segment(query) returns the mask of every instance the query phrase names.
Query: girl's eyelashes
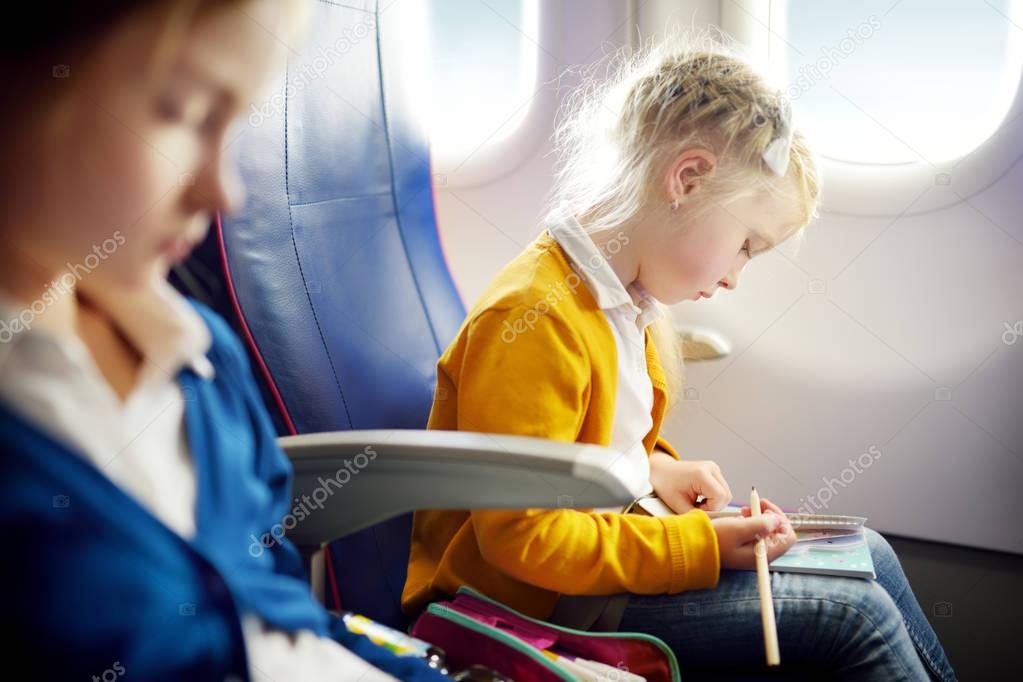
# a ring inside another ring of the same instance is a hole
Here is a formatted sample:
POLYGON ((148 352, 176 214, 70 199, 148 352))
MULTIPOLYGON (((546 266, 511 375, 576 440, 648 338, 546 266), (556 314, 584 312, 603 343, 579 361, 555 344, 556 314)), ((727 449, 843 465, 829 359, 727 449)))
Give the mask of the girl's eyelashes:
POLYGON ((199 133, 204 133, 215 128, 220 120, 219 112, 197 96, 168 91, 159 95, 156 100, 155 107, 156 114, 161 121, 170 124, 181 124, 196 129, 199 133))
POLYGON ((752 259, 751 242, 747 238, 739 252, 745 252, 748 259, 752 259))

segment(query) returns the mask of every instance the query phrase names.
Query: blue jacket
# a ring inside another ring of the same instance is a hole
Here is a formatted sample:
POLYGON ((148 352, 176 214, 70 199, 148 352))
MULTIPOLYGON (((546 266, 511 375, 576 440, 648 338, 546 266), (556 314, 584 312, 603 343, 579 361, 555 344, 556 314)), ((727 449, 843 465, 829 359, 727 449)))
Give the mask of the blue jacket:
POLYGON ((291 467, 279 446, 252 376, 244 350, 224 321, 204 307, 193 303, 211 330, 213 341, 208 356, 217 373, 209 381, 184 368, 178 378, 186 399, 187 433, 197 474, 196 535, 190 542, 173 532, 78 454, 1 405, 0 513, 3 535, 2 585, 7 595, 3 604, 7 648, 15 660, 4 663, 40 679, 111 679, 112 675, 141 680, 219 680, 249 677, 239 615, 253 611, 273 626, 288 631, 308 629, 337 640, 378 667, 401 679, 445 679, 418 660, 398 658, 364 638, 350 633, 312 598, 298 551, 285 537, 262 552, 251 552, 252 537, 261 537, 290 510, 291 467))

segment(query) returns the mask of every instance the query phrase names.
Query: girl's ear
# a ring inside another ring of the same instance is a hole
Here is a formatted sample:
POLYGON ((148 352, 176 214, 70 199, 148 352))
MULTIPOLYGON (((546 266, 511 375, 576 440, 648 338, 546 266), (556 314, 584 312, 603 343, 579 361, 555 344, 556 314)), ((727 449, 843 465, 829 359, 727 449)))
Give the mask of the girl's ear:
POLYGON ((697 148, 682 151, 669 166, 666 175, 666 188, 670 202, 683 203, 707 181, 711 178, 716 169, 717 164, 715 155, 708 150, 697 148))

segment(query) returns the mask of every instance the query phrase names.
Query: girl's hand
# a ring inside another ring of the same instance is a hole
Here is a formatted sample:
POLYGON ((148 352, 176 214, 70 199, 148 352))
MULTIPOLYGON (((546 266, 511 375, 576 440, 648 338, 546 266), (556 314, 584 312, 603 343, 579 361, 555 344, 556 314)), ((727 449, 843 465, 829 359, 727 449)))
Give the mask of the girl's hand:
POLYGON ((676 513, 681 514, 697 508, 695 503, 699 495, 708 499, 698 508, 713 511, 722 509, 730 503, 732 496, 730 489, 717 464, 712 461, 680 461, 663 452, 655 451, 650 455, 650 481, 657 496, 676 513))
POLYGON ((724 569, 755 570, 755 545, 758 538, 764 537, 768 562, 782 555, 796 543, 797 536, 785 514, 777 506, 765 499, 761 499, 762 515, 758 518, 752 518, 749 506, 742 508, 743 517, 725 517, 710 520, 718 538, 720 565, 724 569))

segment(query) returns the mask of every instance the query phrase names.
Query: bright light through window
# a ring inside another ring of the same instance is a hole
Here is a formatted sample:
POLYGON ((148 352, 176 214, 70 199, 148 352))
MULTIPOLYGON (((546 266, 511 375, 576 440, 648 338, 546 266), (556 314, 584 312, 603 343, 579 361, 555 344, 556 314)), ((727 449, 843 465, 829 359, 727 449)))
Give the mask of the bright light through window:
POLYGON ((515 131, 526 115, 537 87, 537 72, 539 33, 539 10, 537 0, 474 0, 470 2, 453 2, 449 0, 426 0, 428 49, 424 56, 430 61, 429 120, 432 153, 441 164, 455 166, 487 145, 498 141, 515 131))
POLYGON ((958 0, 860 0, 856 2, 821 2, 817 0, 789 0, 772 18, 771 68, 785 82, 801 124, 823 155, 846 161, 882 163, 936 162, 957 158, 975 149, 998 129, 1014 100, 1023 65, 1023 20, 1020 1, 1004 0, 965 2, 958 0))

